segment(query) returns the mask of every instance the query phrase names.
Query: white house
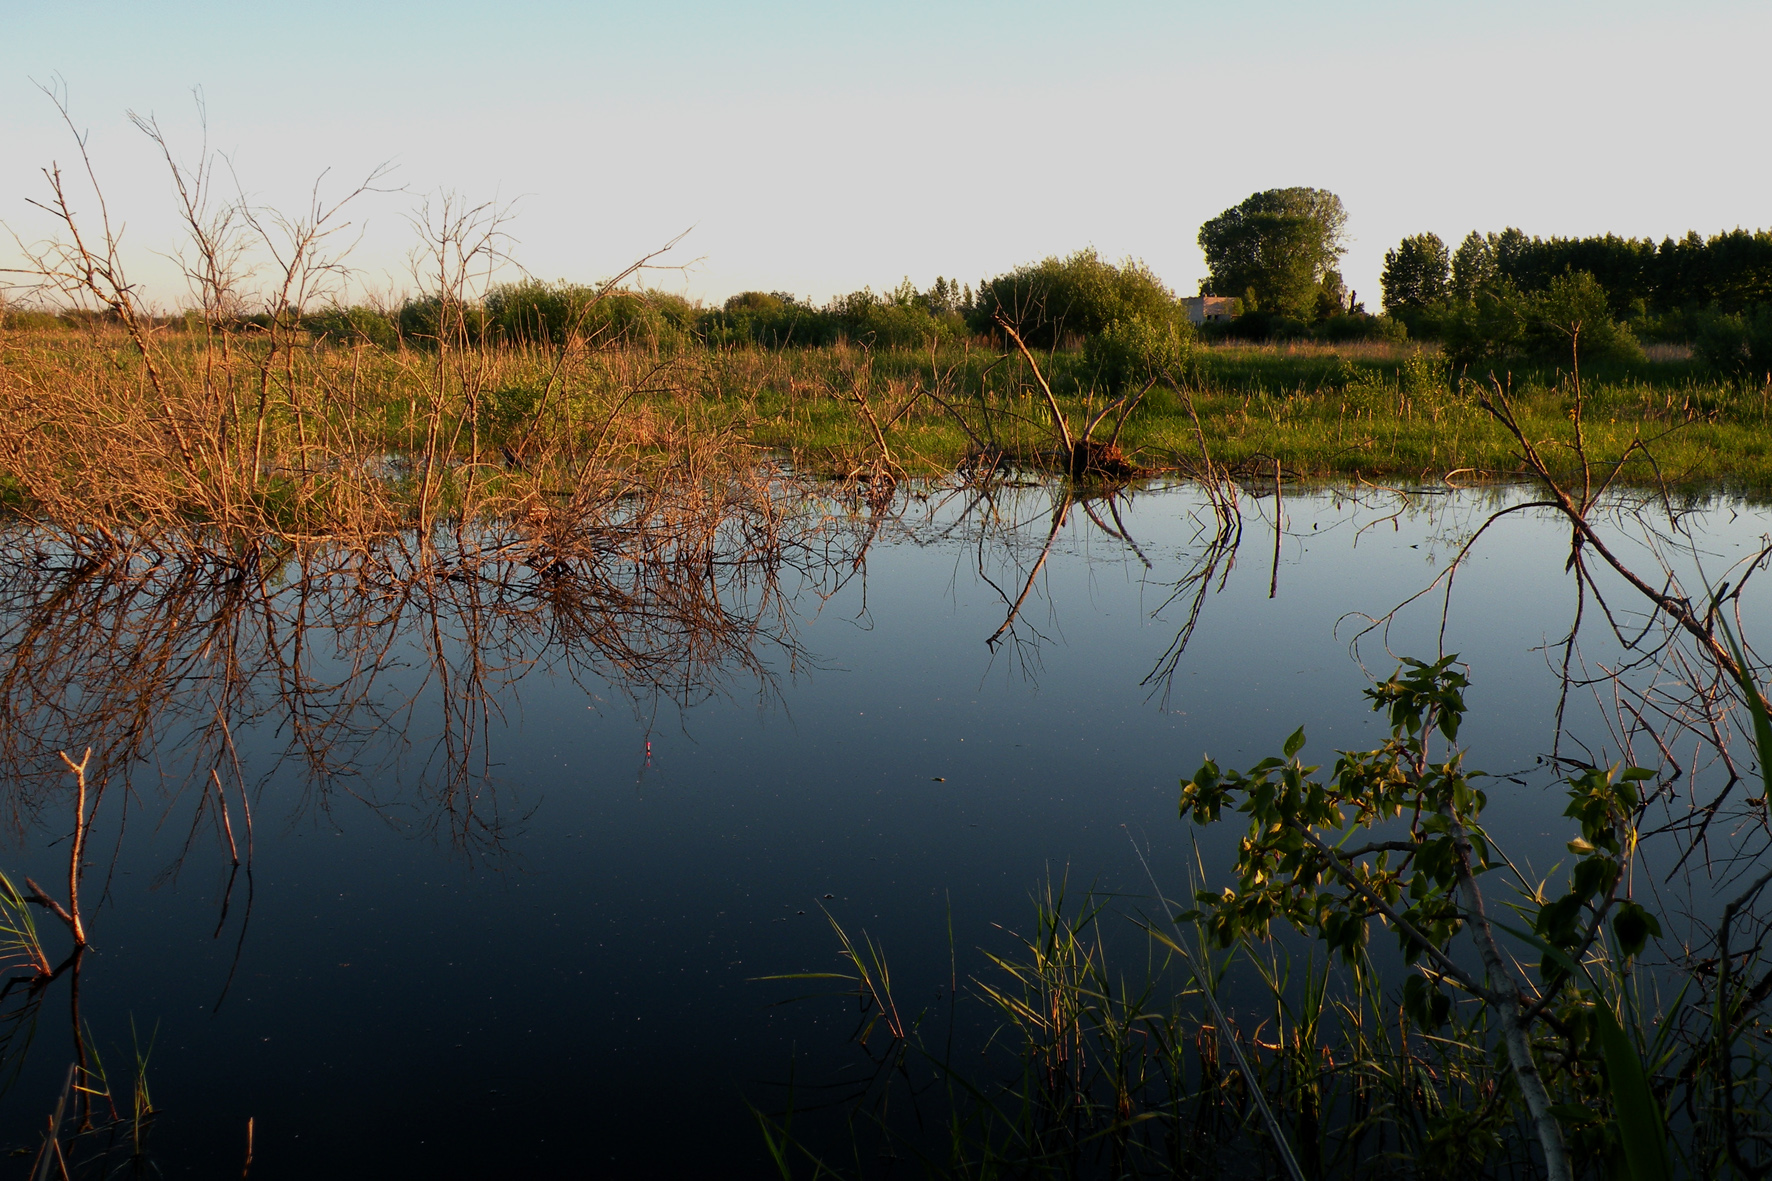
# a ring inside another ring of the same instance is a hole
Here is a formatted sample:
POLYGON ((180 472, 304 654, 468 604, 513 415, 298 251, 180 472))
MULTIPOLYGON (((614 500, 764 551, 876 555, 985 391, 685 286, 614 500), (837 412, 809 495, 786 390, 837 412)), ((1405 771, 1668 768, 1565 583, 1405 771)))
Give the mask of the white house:
POLYGON ((1190 322, 1196 324, 1229 320, 1235 317, 1241 311, 1241 300, 1232 297, 1197 296, 1184 298, 1183 303, 1190 322))

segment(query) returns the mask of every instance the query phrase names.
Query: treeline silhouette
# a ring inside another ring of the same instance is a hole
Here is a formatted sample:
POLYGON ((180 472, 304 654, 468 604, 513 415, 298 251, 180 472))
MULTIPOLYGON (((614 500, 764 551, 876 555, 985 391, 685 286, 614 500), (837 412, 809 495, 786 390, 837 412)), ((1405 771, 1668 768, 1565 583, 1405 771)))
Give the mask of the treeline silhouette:
POLYGON ((1772 231, 1735 229, 1705 237, 1693 231, 1680 239, 1627 238, 1612 234, 1573 238, 1540 238, 1513 227, 1494 233, 1471 232, 1453 252, 1434 234, 1411 235, 1386 254, 1383 281, 1385 313, 1402 322, 1411 337, 1441 341, 1455 360, 1468 362, 1508 356, 1569 357, 1573 349, 1598 358, 1640 356, 1639 339, 1686 344, 1713 369, 1742 376, 1772 373, 1772 231))

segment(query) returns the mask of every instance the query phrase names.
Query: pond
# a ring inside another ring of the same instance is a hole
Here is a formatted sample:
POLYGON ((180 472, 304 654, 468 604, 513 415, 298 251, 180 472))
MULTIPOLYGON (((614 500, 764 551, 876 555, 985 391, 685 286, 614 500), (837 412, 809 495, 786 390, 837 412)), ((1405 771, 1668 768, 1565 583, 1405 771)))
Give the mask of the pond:
MULTIPOLYGON (((921 1004, 977 974, 1047 881, 1148 896, 1139 848, 1166 889, 1184 893, 1197 837, 1206 868, 1223 865, 1229 834, 1204 836, 1177 818, 1177 783, 1208 753, 1230 766, 1252 764, 1303 725, 1313 758, 1377 739, 1381 726, 1360 693, 1404 656, 1456 652, 1470 665, 1470 763, 1517 776, 1491 787, 1492 828, 1547 866, 1568 836, 1543 759, 1555 745, 1563 641, 1577 607, 1566 526, 1544 509, 1508 514, 1478 540, 1446 596, 1447 566, 1491 513, 1531 501, 1530 489, 1354 488, 1245 489, 1231 534, 1196 484, 1154 486, 1083 501, 1036 481, 986 490, 938 484, 902 488, 876 512, 829 487, 784 487, 773 519, 703 522, 700 546, 663 553, 616 540, 596 567, 537 557, 495 534, 390 543, 385 554, 286 554, 249 576, 225 565, 142 555, 105 569, 22 527, 9 533, 0 578, 0 750, 10 831, 0 869, 65 895, 74 782, 56 754, 92 748, 96 803, 81 886, 90 947, 74 977, 7 998, 0 1136, 4 1169, 24 1177, 75 1059, 94 1055, 123 1103, 140 1055, 155 1109, 150 1156, 164 1176, 234 1175, 252 1148, 252 1177, 584 1175, 773 1176, 750 1105, 840 1069, 853 1022, 829 1004, 786 1002, 817 987, 765 977, 839 970, 834 921, 885 949, 901 994, 921 1004), (1431 587, 1376 631, 1368 624, 1431 587)), ((1767 510, 1719 493, 1676 507, 1689 564, 1717 579, 1772 529, 1767 510)), ((1616 759, 1605 702, 1590 690, 1566 703, 1563 738, 1616 759)), ((1608 658, 1603 634, 1581 654, 1596 667, 1608 658)), ((67 940, 50 920, 40 926, 53 955, 67 940)))

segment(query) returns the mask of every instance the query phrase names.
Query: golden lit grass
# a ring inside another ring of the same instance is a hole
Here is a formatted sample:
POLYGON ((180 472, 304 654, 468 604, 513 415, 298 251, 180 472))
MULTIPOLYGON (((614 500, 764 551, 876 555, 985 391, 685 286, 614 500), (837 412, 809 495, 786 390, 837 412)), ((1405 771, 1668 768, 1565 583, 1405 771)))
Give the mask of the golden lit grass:
MULTIPOLYGON (((0 458, 6 499, 14 510, 74 531, 220 528, 233 535, 293 540, 374 536, 441 521, 582 510, 666 481, 732 479, 750 470, 762 449, 779 452, 808 473, 839 478, 944 472, 984 457, 1051 467, 1057 441, 1029 363, 976 343, 927 352, 839 347, 790 350, 614 347, 573 353, 473 345, 438 350, 343 347, 292 337, 278 347, 250 333, 154 329, 143 348, 120 327, 0 327, 0 458)), ((1179 386, 1158 382, 1125 420, 1118 442, 1129 458, 1148 470, 1188 468, 1204 444, 1218 465, 1281 464, 1292 476, 1436 478, 1456 470, 1503 475, 1519 467, 1512 439, 1477 406, 1478 380, 1409 345, 1202 347, 1179 386)), ((1584 412, 1590 454, 1620 456, 1637 440, 1650 445, 1623 473, 1628 480, 1772 482, 1772 436, 1765 389, 1707 381, 1686 363, 1672 360, 1587 377, 1584 412)), ((1555 371, 1511 378, 1523 426, 1537 438, 1565 437, 1574 408, 1574 383, 1555 371)), ((1110 403, 1077 353, 1038 358, 1073 431, 1110 403)))

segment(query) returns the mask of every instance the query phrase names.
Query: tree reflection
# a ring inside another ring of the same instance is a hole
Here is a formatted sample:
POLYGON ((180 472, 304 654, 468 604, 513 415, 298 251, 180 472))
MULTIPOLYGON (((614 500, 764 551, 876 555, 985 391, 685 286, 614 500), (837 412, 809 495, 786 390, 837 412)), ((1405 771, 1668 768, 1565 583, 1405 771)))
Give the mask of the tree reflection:
MULTIPOLYGON (((711 697, 754 694, 767 702, 809 660, 797 636, 796 598, 828 594, 863 570, 869 530, 820 490, 780 480, 645 490, 584 512, 543 510, 481 527, 454 526, 367 544, 257 549, 104 545, 15 524, 0 545, 0 797, 13 832, 62 830, 73 812, 64 751, 92 748, 85 772, 91 795, 77 832, 96 836, 84 862, 89 909, 102 908, 133 829, 173 830, 175 850, 156 880, 166 883, 219 852, 224 875, 213 936, 235 944, 212 1008, 226 1002, 251 922, 255 841, 273 779, 298 782, 294 806, 278 816, 325 815, 346 800, 359 801, 412 831, 432 834, 469 858, 502 857, 528 812, 497 779, 493 742, 525 679, 539 673, 603 700, 625 701, 648 725, 662 708, 689 708, 711 697)), ((0 1087, 16 1077, 46 1004, 63 994, 72 1020, 74 1072, 64 1094, 66 1146, 121 1117, 92 1114, 99 1080, 78 1010, 79 950, 57 967, 17 962, 0 995, 0 1087)))

